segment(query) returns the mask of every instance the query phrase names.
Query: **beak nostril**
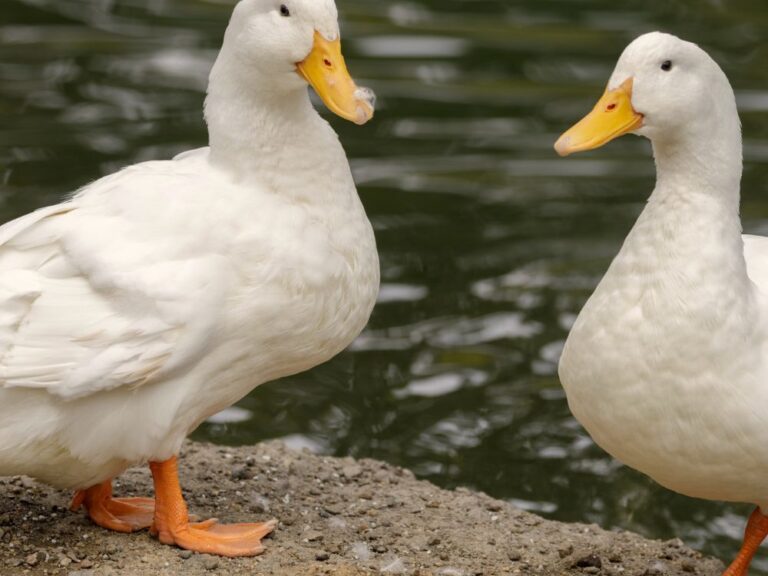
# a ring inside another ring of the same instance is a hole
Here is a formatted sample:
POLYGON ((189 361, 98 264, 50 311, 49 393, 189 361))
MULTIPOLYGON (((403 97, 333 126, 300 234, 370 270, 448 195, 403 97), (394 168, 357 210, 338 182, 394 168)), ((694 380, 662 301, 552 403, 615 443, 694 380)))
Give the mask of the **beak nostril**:
POLYGON ((330 59, 326 58, 323 61, 325 66, 329 68, 332 67, 332 63, 330 59))
POLYGON ((612 103, 608 105, 606 109, 607 111, 611 111, 615 109, 616 109, 617 105, 616 103, 612 103))

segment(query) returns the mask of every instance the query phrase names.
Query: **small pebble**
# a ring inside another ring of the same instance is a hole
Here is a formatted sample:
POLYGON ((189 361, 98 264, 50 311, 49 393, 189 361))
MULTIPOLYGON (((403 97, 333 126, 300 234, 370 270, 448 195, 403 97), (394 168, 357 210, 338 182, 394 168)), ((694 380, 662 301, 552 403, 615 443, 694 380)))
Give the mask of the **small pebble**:
POLYGON ((315 560, 323 562, 323 561, 327 561, 330 557, 329 553, 325 552, 321 552, 317 554, 316 553, 315 560))
POLYGON ((663 562, 659 561, 656 561, 648 567, 644 573, 644 576, 662 576, 668 573, 667 565, 663 562))
POLYGON ((566 558, 566 557, 571 555, 574 551, 574 549, 573 545, 569 545, 566 547, 560 548, 558 551, 559 556, 561 559, 566 558))
POLYGON ((25 559, 25 563, 30 566, 35 566, 39 563, 40 559, 39 557, 39 553, 35 552, 35 553, 28 555, 25 559))
POLYGON ((244 466, 238 466, 233 469, 231 476, 233 480, 246 480, 251 478, 252 472, 248 470, 248 468, 244 466))
POLYGON ((684 547, 684 542, 679 538, 674 538, 664 543, 668 546, 672 548, 680 548, 684 547))
POLYGON ((681 567, 684 572, 691 573, 695 573, 696 571, 695 565, 691 562, 686 560, 681 563, 681 567))
POLYGON ((575 561, 573 565, 574 567, 583 568, 594 567, 598 569, 602 567, 602 561, 600 557, 595 554, 590 554, 580 558, 575 561))
POLYGON ((203 556, 203 567, 207 570, 211 571, 216 569, 219 565, 219 559, 211 556, 205 555, 207 556, 203 556))
POLYGON ((361 466, 354 464, 352 465, 348 465, 343 468, 341 472, 342 476, 350 479, 359 477, 363 471, 361 466))
POLYGON ((305 537, 309 542, 313 542, 320 541, 322 540, 324 536, 322 532, 316 531, 311 531, 307 533, 306 533, 305 537))
POLYGON ((179 552, 179 557, 185 560, 189 559, 193 556, 193 552, 189 550, 183 550, 179 552))

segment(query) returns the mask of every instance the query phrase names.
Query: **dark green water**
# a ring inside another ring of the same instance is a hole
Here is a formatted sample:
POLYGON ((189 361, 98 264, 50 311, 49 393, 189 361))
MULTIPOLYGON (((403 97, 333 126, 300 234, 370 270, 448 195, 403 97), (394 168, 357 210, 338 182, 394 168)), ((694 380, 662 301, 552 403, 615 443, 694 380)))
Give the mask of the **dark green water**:
MULTIPOLYGON (((314 371, 260 388, 218 423, 206 424, 195 436, 238 445, 279 437, 327 453, 374 457, 400 464, 443 486, 469 485, 552 517, 631 529, 661 539, 678 535, 696 547, 727 558, 734 553, 748 507, 695 501, 669 492, 611 460, 593 444, 570 415, 556 376, 557 357, 570 324, 620 245, 654 183, 648 144, 630 137, 594 153, 561 161, 551 149, 557 135, 593 106, 623 46, 636 35, 656 28, 673 32, 706 46, 728 73, 738 93, 745 133, 746 172, 743 214, 747 231, 768 233, 768 12, 765 0, 682 1, 532 0, 522 2, 479 0, 340 0, 347 58, 354 77, 376 89, 380 99, 377 119, 363 129, 332 119, 346 147, 380 243, 384 282, 381 301, 368 329, 350 351, 314 371)), ((206 143, 201 108, 207 72, 218 47, 230 10, 230 3, 196 0, 0 0, 0 221, 7 221, 124 165, 168 156, 206 143)), ((768 554, 763 554, 758 565, 768 570, 768 554)))

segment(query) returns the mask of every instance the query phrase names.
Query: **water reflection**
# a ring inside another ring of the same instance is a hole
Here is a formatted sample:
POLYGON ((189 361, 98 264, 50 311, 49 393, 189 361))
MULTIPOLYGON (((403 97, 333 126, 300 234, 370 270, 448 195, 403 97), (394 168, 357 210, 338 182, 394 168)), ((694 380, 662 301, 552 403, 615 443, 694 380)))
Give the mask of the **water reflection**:
MULTIPOLYGON (((746 507, 694 501, 671 493, 616 463, 594 446, 569 413, 556 376, 556 363, 568 329, 640 210, 654 179, 647 142, 626 138, 597 153, 563 161, 550 148, 558 133, 589 109, 599 95, 621 49, 634 36, 652 29, 669 30, 703 43, 726 68, 736 88, 745 128, 745 227, 751 231, 768 232, 768 76, 767 13, 762 0, 609 1, 605 0, 417 0, 394 2, 340 0, 347 62, 359 83, 375 88, 382 102, 375 122, 361 129, 330 118, 345 144, 381 247, 384 286, 370 327, 348 352, 315 371, 263 387, 201 429, 196 437, 237 444, 281 436, 292 445, 323 452, 377 457, 408 466, 424 477, 446 486, 469 485, 553 517, 632 529, 661 539, 679 535, 688 542, 724 557, 734 554, 746 507)), ((0 28, 0 221, 51 202, 98 176, 134 162, 165 157, 206 143, 201 113, 206 76, 218 48, 232 3, 208 0, 3 0, 0 28)))

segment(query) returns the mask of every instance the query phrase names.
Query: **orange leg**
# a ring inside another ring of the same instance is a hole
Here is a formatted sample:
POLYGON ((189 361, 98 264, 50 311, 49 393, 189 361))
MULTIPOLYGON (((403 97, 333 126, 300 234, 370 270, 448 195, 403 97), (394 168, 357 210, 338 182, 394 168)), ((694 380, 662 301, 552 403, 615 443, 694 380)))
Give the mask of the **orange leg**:
POLYGON ((219 525, 215 519, 197 523, 190 523, 187 507, 183 498, 178 478, 177 458, 174 457, 164 462, 150 462, 150 468, 154 479, 156 500, 155 513, 155 520, 151 530, 163 544, 175 545, 193 551, 231 557, 259 555, 263 550, 261 539, 272 532, 277 524, 275 520, 262 523, 219 525))
POLYGON ((70 507, 73 512, 84 506, 89 516, 93 522, 102 527, 120 532, 128 533, 143 529, 149 528, 152 524, 154 512, 154 500, 149 498, 113 498, 111 480, 107 480, 101 484, 77 492, 70 507))
POLYGON ((763 515, 758 507, 752 513, 748 521, 742 546, 737 556, 723 574, 723 576, 747 576, 749 565, 758 548, 768 533, 768 516, 763 515))

